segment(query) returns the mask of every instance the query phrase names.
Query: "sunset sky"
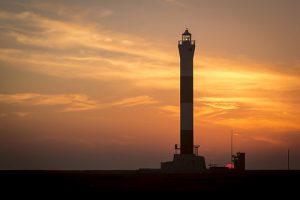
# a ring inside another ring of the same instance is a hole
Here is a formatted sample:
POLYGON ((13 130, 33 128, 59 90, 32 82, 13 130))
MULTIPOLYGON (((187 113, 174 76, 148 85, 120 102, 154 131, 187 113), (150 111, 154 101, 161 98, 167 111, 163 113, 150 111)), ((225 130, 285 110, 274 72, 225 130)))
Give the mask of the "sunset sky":
POLYGON ((196 43, 194 62, 194 80, 195 144, 200 144, 199 153, 205 156, 207 164, 213 163, 221 166, 230 162, 230 131, 234 133, 234 151, 246 152, 246 168, 251 169, 287 169, 287 148, 291 150, 291 168, 300 169, 300 4, 299 0, 218 0, 94 0, 10 1, 0 0, 0 169, 120 169, 159 168, 162 161, 173 160, 174 144, 179 143, 179 57, 177 44, 187 27, 196 43))

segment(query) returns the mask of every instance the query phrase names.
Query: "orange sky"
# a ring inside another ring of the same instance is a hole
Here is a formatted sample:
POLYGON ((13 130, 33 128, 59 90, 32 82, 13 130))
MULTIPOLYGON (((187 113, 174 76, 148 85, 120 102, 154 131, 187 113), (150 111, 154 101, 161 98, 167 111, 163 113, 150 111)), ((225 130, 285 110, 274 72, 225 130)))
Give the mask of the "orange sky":
POLYGON ((248 169, 286 169, 286 149, 291 148, 292 168, 300 168, 299 156, 300 128, 300 51, 299 47, 300 41, 300 3, 296 1, 223 1, 169 0, 139 1, 135 0, 119 1, 66 1, 8 1, 0 2, 0 164, 0 169, 135 169, 141 167, 159 167, 161 161, 172 159, 174 143, 179 143, 179 58, 177 44, 182 32, 188 27, 196 44, 194 63, 195 143, 201 145, 200 151, 206 158, 206 162, 224 165, 229 162, 230 144, 230 130, 234 131, 234 151, 246 151, 248 169))

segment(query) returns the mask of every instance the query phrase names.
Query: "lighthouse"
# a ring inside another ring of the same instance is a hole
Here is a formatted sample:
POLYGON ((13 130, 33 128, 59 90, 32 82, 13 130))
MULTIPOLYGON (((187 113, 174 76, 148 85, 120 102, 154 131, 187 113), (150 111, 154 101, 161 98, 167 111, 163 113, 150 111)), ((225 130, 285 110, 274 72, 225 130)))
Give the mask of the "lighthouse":
POLYGON ((184 172, 195 171, 203 171, 206 169, 205 158, 198 155, 198 146, 194 146, 194 125, 193 102, 193 63, 195 48, 195 40, 192 40, 192 34, 186 29, 182 36, 181 40, 178 41, 178 46, 180 58, 180 147, 179 149, 176 143, 175 148, 175 153, 172 161, 166 162, 161 162, 161 170, 168 171, 180 171, 184 172), (180 150, 180 154, 176 154, 178 149, 180 150), (195 147, 197 150, 195 153, 195 147))
POLYGON ((182 35, 182 40, 178 40, 178 46, 180 57, 180 154, 193 154, 194 147, 193 136, 193 77, 193 62, 195 47, 195 40, 191 40, 191 35, 187 28, 182 35))

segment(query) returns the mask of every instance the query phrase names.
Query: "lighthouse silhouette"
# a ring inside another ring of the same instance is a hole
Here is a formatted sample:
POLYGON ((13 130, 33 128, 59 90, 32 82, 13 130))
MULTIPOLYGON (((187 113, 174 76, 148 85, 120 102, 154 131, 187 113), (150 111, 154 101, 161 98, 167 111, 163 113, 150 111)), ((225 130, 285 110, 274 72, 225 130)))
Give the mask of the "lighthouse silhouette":
MULTIPOLYGON (((194 119, 193 108, 193 61, 195 49, 195 40, 192 40, 192 37, 187 28, 182 35, 182 39, 178 41, 178 46, 180 57, 180 149, 175 144, 175 152, 173 160, 174 161, 164 162, 161 163, 161 170, 182 171, 202 171, 206 169, 205 160, 204 156, 199 156, 198 152, 194 152, 194 136, 193 123, 194 119), (180 150, 180 154, 177 154, 177 150, 180 150)), ((198 146, 195 147, 198 148, 198 146)))
POLYGON ((188 31, 188 28, 182 35, 182 40, 179 41, 178 45, 180 57, 180 150, 181 154, 193 154, 194 145, 193 138, 193 60, 195 48, 195 41, 191 41, 191 35, 188 31))

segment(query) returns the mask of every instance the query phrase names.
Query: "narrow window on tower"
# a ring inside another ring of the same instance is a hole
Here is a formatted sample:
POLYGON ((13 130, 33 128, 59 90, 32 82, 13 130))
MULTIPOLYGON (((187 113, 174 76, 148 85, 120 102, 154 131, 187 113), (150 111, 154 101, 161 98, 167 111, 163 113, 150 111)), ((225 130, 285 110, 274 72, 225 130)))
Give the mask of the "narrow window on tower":
POLYGON ((183 35, 183 41, 190 41, 190 36, 188 35, 183 35))
POLYGON ((186 36, 186 40, 189 41, 190 40, 190 36, 186 36))

